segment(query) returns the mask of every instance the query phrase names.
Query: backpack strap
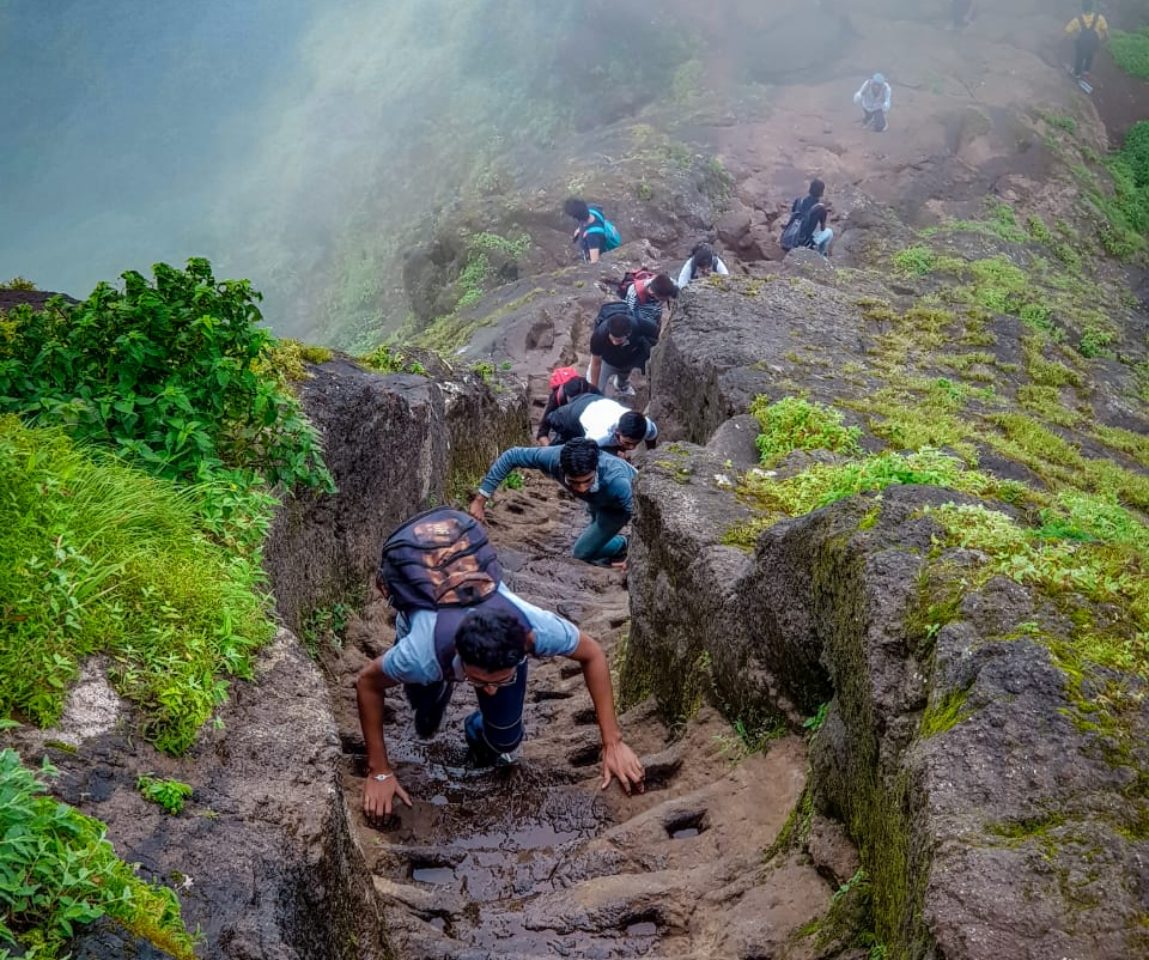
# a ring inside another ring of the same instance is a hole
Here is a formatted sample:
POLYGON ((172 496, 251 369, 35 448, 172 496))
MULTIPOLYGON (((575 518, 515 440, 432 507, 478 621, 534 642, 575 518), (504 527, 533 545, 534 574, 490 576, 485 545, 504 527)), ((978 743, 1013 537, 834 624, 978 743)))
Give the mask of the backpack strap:
POLYGON ((444 608, 437 611, 434 632, 434 642, 435 654, 445 680, 452 683, 455 679, 454 670, 454 663, 457 653, 455 638, 459 629, 466 617, 477 610, 501 610, 514 616, 523 626, 528 633, 533 629, 523 612, 502 593, 495 593, 478 605, 462 608, 458 607, 444 608))

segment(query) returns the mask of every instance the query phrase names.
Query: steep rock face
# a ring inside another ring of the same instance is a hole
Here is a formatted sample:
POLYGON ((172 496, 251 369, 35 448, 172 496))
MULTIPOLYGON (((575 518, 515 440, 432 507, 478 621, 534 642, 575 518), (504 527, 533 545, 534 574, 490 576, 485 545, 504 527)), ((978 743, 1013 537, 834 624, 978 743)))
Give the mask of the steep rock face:
MULTIPOLYGON (((361 853, 354 845, 336 776, 339 742, 323 679, 293 635, 284 629, 262 654, 252 682, 234 684, 217 727, 204 733, 188 755, 177 760, 159 753, 139 739, 120 705, 107 696, 102 672, 90 670, 71 698, 59 731, 20 731, 15 744, 29 761, 47 754, 62 773, 54 789, 63 800, 108 823, 109 837, 122 859, 141 864, 141 876, 177 889, 187 926, 202 930, 201 957, 222 960, 380 960, 388 955, 381 920, 361 853), (144 799, 135 784, 144 774, 179 779, 195 789, 181 814, 172 817, 144 799), (110 729, 65 751, 59 744, 72 734, 97 728, 87 685, 99 688, 110 729)), ((79 957, 165 956, 105 923, 80 936, 72 948, 79 957)))
MULTIPOLYGON (((136 720, 107 683, 105 663, 88 663, 58 730, 22 730, 13 738, 25 759, 34 763, 47 754, 63 773, 55 789, 62 799, 108 823, 110 839, 123 859, 142 864, 142 876, 178 890, 188 926, 203 930, 202 957, 212 960, 379 960, 389 955, 384 928, 362 853, 349 826, 349 814, 339 782, 340 741, 324 679, 295 636, 285 629, 260 656, 253 680, 233 683, 217 727, 205 730, 189 754, 177 760, 158 753, 136 735, 136 720), (145 773, 188 782, 195 791, 182 815, 171 817, 145 801, 136 788, 136 779, 145 773)), ((340 359, 324 365, 301 390, 307 411, 323 435, 327 460, 340 489, 336 496, 302 495, 287 502, 277 518, 264 557, 281 618, 297 628, 313 608, 362 590, 369 579, 383 535, 406 515, 445 499, 448 489, 471 482, 504 443, 520 440, 526 429, 526 397, 511 381, 491 387, 473 374, 454 380, 372 374, 340 359)), ((111 925, 99 925, 76 941, 78 957, 162 956, 111 925)))
MULTIPOLYGON (((1031 960, 1041 957, 1122 958, 1143 955, 1149 946, 1141 919, 1149 906, 1149 847, 1139 815, 1146 757, 1115 759, 1106 738, 1079 722, 1081 705, 1044 645, 1006 636, 1019 621, 1040 623, 1054 637, 1068 626, 1053 605, 1010 581, 996 579, 963 597, 952 620, 926 638, 926 570, 970 566, 977 558, 957 549, 931 556, 938 529, 922 508, 964 498, 936 487, 889 488, 880 499, 858 497, 766 530, 751 555, 720 544, 723 534, 745 518, 712 452, 685 444, 667 457, 649 459, 638 483, 631 587, 633 620, 623 689, 652 689, 669 714, 682 714, 704 693, 747 723, 773 715, 812 714, 832 696, 827 719, 812 746, 815 806, 843 820, 861 847, 863 865, 873 883, 875 929, 894 957, 1031 960)), ((1149 717, 1143 705, 1126 719, 1143 745, 1149 717)))
POLYGON ((405 517, 444 500, 449 488, 475 482, 501 448, 526 438, 528 427, 525 397, 520 389, 504 388, 498 393, 472 374, 458 381, 438 381, 411 375, 384 376, 366 371, 345 360, 334 360, 316 369, 314 377, 303 384, 301 393, 306 411, 323 435, 327 462, 339 490, 334 496, 303 494, 288 501, 277 518, 265 552, 265 566, 271 576, 279 615, 296 630, 313 608, 361 594, 377 562, 379 548, 386 534, 405 517))

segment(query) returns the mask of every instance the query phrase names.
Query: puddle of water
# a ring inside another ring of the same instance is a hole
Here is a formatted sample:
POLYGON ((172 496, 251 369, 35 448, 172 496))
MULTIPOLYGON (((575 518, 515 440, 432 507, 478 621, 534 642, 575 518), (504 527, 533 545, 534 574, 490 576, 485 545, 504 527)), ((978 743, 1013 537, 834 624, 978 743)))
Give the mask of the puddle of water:
POLYGON ((625 935, 632 937, 652 937, 656 936, 658 931, 655 923, 648 921, 642 921, 628 925, 625 929, 625 935))
POLYGON ((670 835, 672 839, 679 840, 693 838, 699 836, 700 832, 698 828, 694 827, 688 827, 673 831, 672 831, 670 835))
POLYGON ((455 873, 452 868, 446 867, 422 866, 424 867, 414 867, 411 872, 411 877, 414 881, 434 885, 446 885, 455 883, 455 873))

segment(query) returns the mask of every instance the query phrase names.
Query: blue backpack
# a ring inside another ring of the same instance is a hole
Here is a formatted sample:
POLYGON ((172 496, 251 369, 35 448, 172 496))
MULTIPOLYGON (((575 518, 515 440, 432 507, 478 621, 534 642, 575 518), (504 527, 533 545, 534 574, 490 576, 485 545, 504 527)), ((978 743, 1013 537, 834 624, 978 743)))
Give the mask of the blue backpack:
POLYGON ((596 222, 592 225, 584 229, 584 234, 601 233, 604 237, 603 252, 610 251, 621 245, 621 236, 616 226, 608 220, 600 209, 595 207, 588 207, 590 214, 594 217, 596 222))

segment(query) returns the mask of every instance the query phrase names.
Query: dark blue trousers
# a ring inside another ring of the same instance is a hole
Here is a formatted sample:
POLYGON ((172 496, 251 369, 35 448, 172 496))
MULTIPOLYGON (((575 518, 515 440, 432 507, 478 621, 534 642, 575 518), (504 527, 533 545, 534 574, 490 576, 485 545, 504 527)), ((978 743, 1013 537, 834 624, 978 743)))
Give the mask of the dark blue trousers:
MULTIPOLYGON (((528 667, 525 660, 518 668, 515 683, 497 688, 491 696, 476 690, 479 709, 466 718, 464 732, 469 746, 480 764, 492 764, 498 754, 512 752, 523 740, 523 713, 528 672, 528 667)), ((456 684, 451 680, 427 685, 404 685, 405 693, 415 712, 416 734, 421 737, 430 737, 438 730, 456 684)))

